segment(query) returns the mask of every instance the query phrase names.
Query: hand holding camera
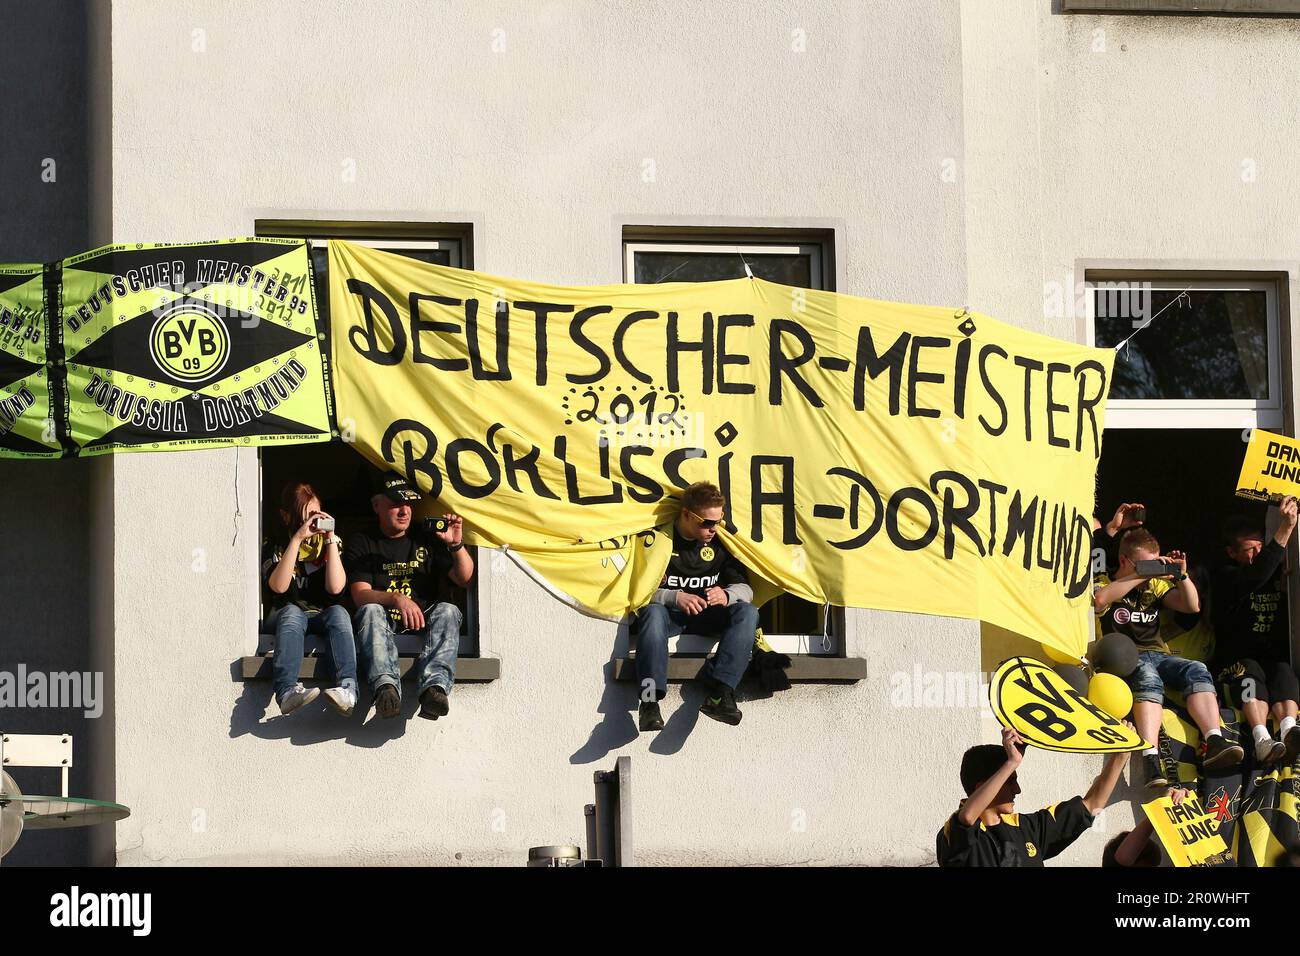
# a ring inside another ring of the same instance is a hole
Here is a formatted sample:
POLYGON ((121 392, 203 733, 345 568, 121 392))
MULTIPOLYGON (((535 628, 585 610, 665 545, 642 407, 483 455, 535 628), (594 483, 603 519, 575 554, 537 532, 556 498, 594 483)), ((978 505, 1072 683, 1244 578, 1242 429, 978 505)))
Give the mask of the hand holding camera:
POLYGON ((322 511, 316 511, 307 515, 304 523, 297 532, 296 537, 300 542, 316 535, 323 535, 326 545, 333 542, 336 523, 332 516, 322 511))
POLYGON ((425 531, 433 535, 451 548, 455 548, 462 543, 463 518, 453 513, 442 516, 428 517, 423 520, 425 531))
POLYGON ((1123 531, 1143 525, 1146 519, 1146 509, 1143 503, 1121 503, 1106 527, 1107 533, 1112 537, 1123 531))
POLYGON ((1139 560, 1134 563, 1135 572, 1138 577, 1147 578, 1169 577, 1176 581, 1181 580, 1187 576, 1187 562, 1186 555, 1180 551, 1172 551, 1167 554, 1153 560, 1139 560))

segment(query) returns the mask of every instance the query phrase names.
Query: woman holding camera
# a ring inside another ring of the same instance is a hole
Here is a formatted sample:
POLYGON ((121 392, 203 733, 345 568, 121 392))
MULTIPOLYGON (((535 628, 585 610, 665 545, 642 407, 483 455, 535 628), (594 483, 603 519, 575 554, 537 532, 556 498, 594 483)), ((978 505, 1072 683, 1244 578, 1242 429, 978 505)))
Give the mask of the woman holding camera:
POLYGON ((268 623, 274 630, 273 687, 282 714, 287 715, 313 701, 321 692, 316 688, 307 689, 299 680, 306 633, 324 634, 330 650, 337 685, 324 690, 325 703, 342 715, 350 715, 357 701, 356 653, 350 614, 341 602, 346 580, 333 518, 321 510, 319 498, 310 484, 300 481, 287 483, 281 492, 279 534, 264 544, 263 573, 268 607, 274 609, 268 623))

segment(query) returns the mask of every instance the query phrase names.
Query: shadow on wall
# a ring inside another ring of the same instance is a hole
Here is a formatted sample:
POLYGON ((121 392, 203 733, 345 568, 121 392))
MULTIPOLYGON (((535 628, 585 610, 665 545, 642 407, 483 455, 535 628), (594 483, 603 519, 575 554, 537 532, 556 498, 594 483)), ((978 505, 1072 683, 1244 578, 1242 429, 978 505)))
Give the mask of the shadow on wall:
MULTIPOLYGON (((570 764, 587 764, 603 760, 612 753, 637 740, 640 735, 637 720, 639 701, 637 681, 615 679, 616 660, 627 655, 630 644, 628 631, 629 619, 619 623, 611 658, 603 667, 604 689, 596 710, 601 717, 584 744, 570 756, 570 764)), ((650 734, 649 752, 661 755, 672 755, 680 752, 698 723, 705 694, 701 683, 694 680, 677 685, 670 683, 667 695, 660 704, 666 724, 660 732, 650 734)), ((773 694, 747 673, 737 689, 737 702, 772 699, 773 694)))
MULTIPOLYGON (((0 731, 17 734, 72 734, 74 751, 68 792, 74 796, 104 798, 91 791, 91 724, 108 691, 102 675, 97 685, 90 670, 89 553, 89 502, 90 460, 24 461, 0 460, 0 484, 8 504, 0 527, 0 553, 5 556, 0 598, 5 610, 5 628, 0 634, 0 670, 20 698, 13 707, 0 707, 0 731), (36 696, 36 677, 50 689, 61 683, 51 675, 76 673, 83 676, 63 686, 81 698, 64 701, 62 692, 36 696), (26 686, 14 686, 21 676, 26 686)), ((89 861, 89 829, 80 828, 27 833, 4 860, 4 865, 86 865, 89 861)), ((58 770, 16 768, 11 772, 17 784, 28 794, 57 794, 61 783, 58 770)))
MULTIPOLYGON (((0 211, 0 262, 46 262, 90 249, 87 56, 88 52, 87 7, 84 2, 50 3, 39 0, 12 0, 4 5, 4 29, 0 31, 0 123, 6 142, 0 152, 0 177, 6 200, 0 211)), ((0 461, 0 487, 5 490, 6 512, 0 524, 0 551, 6 558, 0 600, 5 609, 5 628, 0 634, 0 670, 14 673, 20 663, 30 672, 85 672, 89 667, 89 513, 90 461, 0 461)), ((35 734, 72 733, 74 740, 74 763, 70 778, 70 794, 104 798, 90 791, 92 763, 90 721, 83 708, 46 708, 0 708, 0 731, 35 734)), ((4 860, 4 865, 84 865, 91 861, 89 828, 28 833, 4 860)), ((27 793, 58 793, 59 774, 49 770, 16 770, 14 778, 27 793)))

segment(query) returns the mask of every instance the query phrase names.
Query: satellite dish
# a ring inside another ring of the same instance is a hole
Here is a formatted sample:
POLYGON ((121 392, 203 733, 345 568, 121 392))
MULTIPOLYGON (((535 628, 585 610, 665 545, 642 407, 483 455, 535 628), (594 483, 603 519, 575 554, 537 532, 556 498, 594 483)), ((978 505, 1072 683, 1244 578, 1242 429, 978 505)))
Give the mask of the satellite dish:
POLYGON ((84 798, 53 796, 22 796, 23 826, 29 830, 67 828, 116 822, 129 816, 129 808, 123 805, 84 798))
POLYGON ((25 830, 56 829, 112 823, 129 816, 130 810, 121 804, 67 796, 68 772, 72 763, 72 739, 70 735, 28 735, 4 734, 0 737, 0 748, 5 765, 25 767, 56 767, 62 770, 63 796, 25 795, 6 772, 0 770, 0 858, 8 854, 25 830))
POLYGON ((24 828, 24 811, 21 791, 13 780, 7 773, 0 771, 0 859, 7 855, 17 841, 24 828))

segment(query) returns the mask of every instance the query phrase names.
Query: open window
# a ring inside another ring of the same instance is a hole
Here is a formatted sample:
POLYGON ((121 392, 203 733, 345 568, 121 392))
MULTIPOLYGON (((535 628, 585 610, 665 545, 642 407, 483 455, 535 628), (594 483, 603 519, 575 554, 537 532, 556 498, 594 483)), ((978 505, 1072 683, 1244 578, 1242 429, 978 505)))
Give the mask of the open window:
MULTIPOLYGON (((329 443, 260 448, 260 470, 262 538, 279 526, 278 503, 281 488, 291 480, 307 480, 320 495, 322 507, 336 518, 339 536, 346 542, 351 534, 374 526, 365 460, 348 444, 337 439, 329 443)), ((329 308, 327 239, 339 238, 433 264, 460 268, 468 265, 470 247, 468 227, 395 223, 354 223, 258 220, 257 236, 309 238, 319 316, 327 329, 330 318, 329 308)), ((463 623, 459 656, 476 658, 480 653, 479 631, 478 582, 483 569, 475 552, 475 575, 467 590, 449 585, 452 599, 462 609, 463 623)), ((399 637, 399 653, 418 652, 415 635, 399 637)), ((415 510, 416 517, 440 512, 434 501, 425 500, 415 510)))
MULTIPOLYGON (((1088 338, 1096 346, 1118 348, 1107 411, 1106 430, 1098 473, 1096 513, 1104 525, 1120 502, 1141 501, 1147 505, 1147 524, 1166 550, 1183 550, 1198 586, 1225 561, 1221 529, 1229 515, 1246 515, 1266 527, 1266 505, 1236 497, 1234 491, 1250 432, 1257 427, 1275 430, 1283 428, 1285 379, 1279 305, 1284 290, 1283 277, 1144 272, 1105 269, 1085 272, 1086 316, 1088 338)), ((1195 647, 1183 652, 1198 657, 1195 647)))
MULTIPOLYGON (((828 232, 781 230, 678 230, 670 232, 657 228, 624 231, 624 278, 628 283, 695 282, 744 278, 747 266, 754 276, 790 286, 817 289, 832 289, 831 272, 832 237, 828 232)), ((768 603, 761 609, 760 624, 765 638, 776 650, 789 654, 842 655, 843 608, 815 604, 787 594, 768 603)), ((702 653, 710 646, 708 638, 682 634, 674 650, 683 653, 702 653)))

